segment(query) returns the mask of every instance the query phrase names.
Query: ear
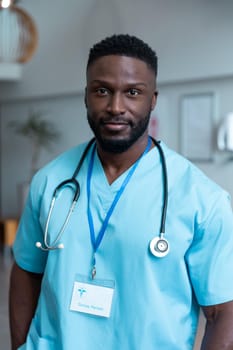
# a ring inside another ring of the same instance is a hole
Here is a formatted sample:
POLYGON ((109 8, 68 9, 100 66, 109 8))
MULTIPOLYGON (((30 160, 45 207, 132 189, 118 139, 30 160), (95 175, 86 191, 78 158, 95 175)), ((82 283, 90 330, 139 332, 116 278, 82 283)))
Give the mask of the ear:
POLYGON ((86 108, 87 108, 87 86, 85 89, 85 93, 84 100, 86 108))
POLYGON ((158 91, 157 90, 155 91, 154 92, 151 103, 151 111, 155 108, 157 101, 158 91))

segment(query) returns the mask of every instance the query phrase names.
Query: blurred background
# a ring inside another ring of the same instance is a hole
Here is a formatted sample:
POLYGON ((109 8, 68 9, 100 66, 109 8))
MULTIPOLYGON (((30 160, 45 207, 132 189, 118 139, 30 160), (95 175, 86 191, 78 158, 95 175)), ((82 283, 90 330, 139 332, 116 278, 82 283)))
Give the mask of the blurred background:
MULTIPOLYGON (((92 135, 87 123, 84 103, 85 71, 89 48, 98 40, 115 33, 128 33, 138 36, 147 42, 157 52, 159 59, 158 89, 159 93, 157 109, 152 113, 150 129, 152 134, 192 161, 233 196, 233 53, 232 39, 233 35, 233 2, 229 0, 151 0, 68 0, 35 1, 29 0, 15 1, 13 5, 19 9, 9 9, 6 0, 1 0, 2 7, 0 11, 0 213, 2 250, 11 245, 17 223, 22 211, 28 184, 34 172, 58 154, 79 143, 88 140, 92 135), (18 48, 25 43, 26 48, 18 48), (21 54, 25 49, 25 57, 21 54), (17 15, 22 17, 16 20, 17 15)), ((1 310, 1 319, 6 320, 6 305, 1 310)), ((5 337, 9 336, 5 330, 5 337)), ((197 342, 196 349, 200 348, 197 342)))

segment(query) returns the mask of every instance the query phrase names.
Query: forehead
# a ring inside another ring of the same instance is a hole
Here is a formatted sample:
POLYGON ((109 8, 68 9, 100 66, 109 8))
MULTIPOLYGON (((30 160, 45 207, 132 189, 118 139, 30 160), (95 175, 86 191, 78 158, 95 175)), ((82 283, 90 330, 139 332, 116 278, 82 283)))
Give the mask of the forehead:
POLYGON ((118 79, 125 79, 135 81, 147 81, 148 83, 155 82, 155 74, 146 62, 136 58, 126 56, 114 55, 106 55, 108 56, 103 56, 97 59, 91 63, 87 70, 87 82, 91 82, 93 80, 111 79, 109 78, 118 79))

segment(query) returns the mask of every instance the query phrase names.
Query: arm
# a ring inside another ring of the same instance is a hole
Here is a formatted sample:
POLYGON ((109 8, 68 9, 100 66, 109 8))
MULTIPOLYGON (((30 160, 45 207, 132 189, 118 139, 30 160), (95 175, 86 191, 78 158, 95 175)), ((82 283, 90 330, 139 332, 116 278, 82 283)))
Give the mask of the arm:
POLYGON ((19 346, 25 343, 28 330, 36 308, 40 291, 42 275, 28 272, 23 270, 14 263, 12 269, 10 281, 9 300, 9 306, 10 328, 11 336, 12 350, 16 350, 19 346))
POLYGON ((222 304, 204 307, 202 307, 205 316, 207 321, 205 332, 203 339, 201 350, 233 350, 233 300, 222 304))

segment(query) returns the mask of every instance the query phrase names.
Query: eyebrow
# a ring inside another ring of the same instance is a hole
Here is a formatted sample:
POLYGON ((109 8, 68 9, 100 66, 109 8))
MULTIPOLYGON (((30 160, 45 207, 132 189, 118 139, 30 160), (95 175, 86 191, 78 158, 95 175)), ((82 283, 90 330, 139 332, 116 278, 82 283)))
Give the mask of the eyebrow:
MULTIPOLYGON (((111 82, 104 80, 98 79, 96 79, 89 82, 92 84, 98 83, 97 84, 111 85, 111 82)), ((128 82, 126 85, 130 87, 131 86, 142 86, 147 87, 147 84, 142 82, 138 82, 137 81, 133 82, 128 82)))

